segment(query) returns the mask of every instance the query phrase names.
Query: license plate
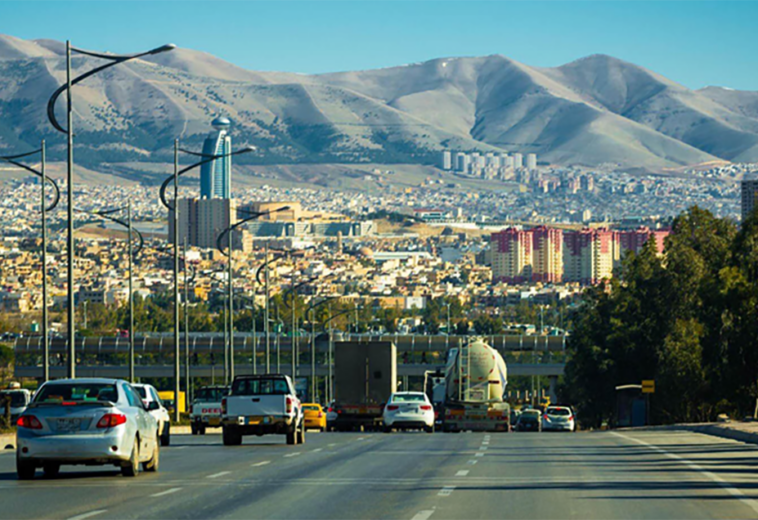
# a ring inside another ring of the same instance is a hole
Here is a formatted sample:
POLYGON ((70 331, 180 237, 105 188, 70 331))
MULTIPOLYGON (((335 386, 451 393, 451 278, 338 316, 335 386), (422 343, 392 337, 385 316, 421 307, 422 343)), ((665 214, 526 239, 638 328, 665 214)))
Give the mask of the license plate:
POLYGON ((261 423, 262 422, 262 418, 258 417, 248 417, 247 420, 247 424, 250 425, 257 425, 261 423))
POLYGON ((64 432, 68 432, 77 431, 79 428, 81 423, 80 419, 58 419, 57 423, 57 427, 58 431, 64 432))

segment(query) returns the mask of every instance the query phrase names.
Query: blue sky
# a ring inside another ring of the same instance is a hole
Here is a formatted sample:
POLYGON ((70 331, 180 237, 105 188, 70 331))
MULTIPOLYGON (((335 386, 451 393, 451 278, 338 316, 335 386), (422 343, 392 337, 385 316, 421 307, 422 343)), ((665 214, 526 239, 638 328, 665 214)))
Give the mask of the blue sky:
POLYGON ((758 1, 733 2, 559 1, 375 1, 370 0, 316 1, 131 1, 93 1, 0 1, 0 33, 26 38, 70 39, 79 47, 116 52, 133 52, 171 41, 183 47, 206 51, 245 68, 312 73, 385 67, 440 57, 500 54, 534 66, 555 66, 594 53, 607 54, 642 65, 694 89, 713 84, 748 90, 758 90, 758 1))

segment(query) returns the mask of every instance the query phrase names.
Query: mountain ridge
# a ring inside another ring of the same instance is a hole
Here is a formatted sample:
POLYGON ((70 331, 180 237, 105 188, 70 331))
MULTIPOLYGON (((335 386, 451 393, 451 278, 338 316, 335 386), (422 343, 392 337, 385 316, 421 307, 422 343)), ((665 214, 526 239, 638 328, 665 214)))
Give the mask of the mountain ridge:
MULTIPOLYGON (((712 161, 758 161, 758 92, 730 90, 716 87, 692 90, 646 68, 603 54, 595 54, 555 67, 534 67, 500 55, 441 58, 400 66, 309 75, 286 72, 248 70, 201 51, 179 48, 174 51, 129 62, 89 79, 76 87, 74 124, 77 131, 78 159, 91 166, 123 162, 167 159, 173 139, 179 137, 188 146, 198 146, 210 129, 209 122, 219 114, 234 120, 233 136, 237 144, 255 144, 262 152, 244 160, 266 164, 386 162, 435 163, 442 149, 537 153, 540 160, 563 165, 615 164, 621 167, 641 167, 654 170, 712 161)), ((0 149, 22 148, 44 138, 50 139, 52 158, 63 151, 45 118, 44 103, 65 75, 61 43, 53 40, 25 40, 0 34, 0 149)), ((74 75, 92 67, 96 60, 78 55, 73 61, 74 75)))

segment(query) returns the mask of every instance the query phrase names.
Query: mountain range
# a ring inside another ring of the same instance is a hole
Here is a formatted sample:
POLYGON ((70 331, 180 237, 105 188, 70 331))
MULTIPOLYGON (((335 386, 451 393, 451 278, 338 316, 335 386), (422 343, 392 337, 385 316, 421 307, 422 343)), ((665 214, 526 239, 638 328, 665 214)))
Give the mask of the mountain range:
MULTIPOLYGON (((170 161, 172 141, 178 137, 186 148, 199 147, 213 117, 226 116, 232 120, 235 145, 255 144, 259 152, 244 159, 257 164, 331 163, 437 163, 442 149, 537 153, 540 161, 564 165, 608 164, 654 170, 712 161, 758 162, 758 93, 717 87, 692 90, 640 66, 605 55, 594 55, 554 68, 532 67, 502 56, 444 58, 384 69, 311 75, 246 70, 203 52, 179 48, 174 51, 118 65, 75 86, 76 161, 91 167, 138 162, 170 161)), ((64 43, 50 40, 26 40, 0 35, 0 152, 27 150, 47 138, 52 158, 63 158, 64 139, 50 128, 45 111, 49 96, 65 79, 64 43)), ((72 63, 74 76, 92 68, 99 60, 76 55, 72 63)), ((63 118, 63 101, 57 112, 63 118)))

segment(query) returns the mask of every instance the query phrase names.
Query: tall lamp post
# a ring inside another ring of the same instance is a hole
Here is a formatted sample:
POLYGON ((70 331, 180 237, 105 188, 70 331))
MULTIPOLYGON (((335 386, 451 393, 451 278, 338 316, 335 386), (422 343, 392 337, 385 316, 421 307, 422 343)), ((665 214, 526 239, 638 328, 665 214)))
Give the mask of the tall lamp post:
POLYGON ((128 266, 129 276, 128 281, 129 303, 129 381, 133 383, 136 382, 135 373, 135 342, 134 319, 133 275, 133 259, 141 250, 144 244, 144 240, 142 234, 137 230, 133 228, 132 223, 131 201, 128 201, 126 206, 109 210, 91 212, 87 211, 81 211, 83 212, 106 219, 127 228, 127 244, 128 266), (126 222, 113 216, 113 214, 124 211, 125 209, 127 213, 127 218, 126 222), (138 241, 138 245, 136 251, 133 246, 133 236, 136 234, 138 241))
POLYGON ((57 183, 45 174, 46 157, 45 152, 45 143, 43 139, 40 149, 23 154, 8 156, 0 156, 0 160, 32 173, 40 178, 41 196, 40 202, 41 220, 41 247, 42 293, 42 313, 43 361, 43 381, 49 381, 49 346, 48 323, 47 256, 47 237, 46 216, 48 211, 52 211, 57 205, 60 199, 60 191, 57 183), (17 161, 40 153, 40 170, 39 170, 17 161), (46 205, 46 182, 51 183, 54 189, 54 195, 53 200, 49 206, 46 205))
POLYGON ((311 353, 311 398, 315 403, 316 391, 316 377, 315 375, 316 367, 315 356, 316 358, 315 337, 315 309, 320 306, 340 297, 336 296, 332 296, 310 305, 306 314, 310 313, 311 327, 311 343, 310 347, 311 353))
POLYGON ((68 270, 67 283, 68 355, 67 374, 69 378, 76 378, 75 340, 76 327, 75 322, 74 291, 74 227, 73 214, 74 210, 73 191, 73 126, 72 122, 73 110, 72 87, 84 80, 96 74, 113 66, 135 59, 173 50, 175 45, 169 44, 139 54, 123 55, 117 55, 94 52, 72 47, 70 41, 66 41, 66 83, 55 91, 48 102, 47 113, 49 121, 56 130, 67 135, 67 258, 68 270), (71 53, 79 54, 99 59, 107 60, 107 62, 75 78, 71 78, 71 53), (55 112, 56 102, 63 92, 67 92, 67 123, 65 128, 58 122, 55 112))
POLYGON ((251 221, 266 215, 289 210, 288 205, 271 211, 261 212, 251 212, 243 211, 249 216, 231 225, 231 213, 229 217, 230 225, 217 236, 217 248, 222 255, 227 256, 228 260, 227 287, 229 335, 229 376, 227 382, 231 382, 234 378, 235 369, 234 352, 234 323, 233 318, 234 314, 233 293, 233 263, 232 244, 233 232, 239 227, 251 221), (224 251, 224 238, 228 236, 227 244, 228 252, 224 251))
MULTIPOLYGON (((179 249, 178 226, 178 183, 179 177, 196 168, 222 158, 247 153, 254 151, 255 147, 247 147, 225 154, 204 154, 190 151, 179 148, 179 140, 174 141, 174 172, 172 176, 167 177, 161 185, 159 194, 161 202, 173 215, 171 223, 174 241, 173 247, 174 261, 173 271, 174 303, 174 337, 175 355, 174 368, 175 390, 175 402, 178 403, 180 384, 179 307, 179 249), (179 152, 202 158, 199 162, 180 169, 179 164, 179 152), (173 181, 173 203, 168 200, 165 192, 173 181)), ((174 412, 176 422, 180 420, 179 408, 177 403, 174 412)))

